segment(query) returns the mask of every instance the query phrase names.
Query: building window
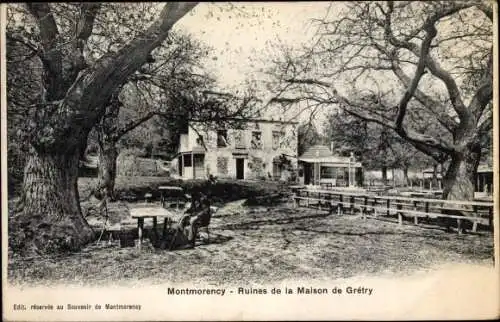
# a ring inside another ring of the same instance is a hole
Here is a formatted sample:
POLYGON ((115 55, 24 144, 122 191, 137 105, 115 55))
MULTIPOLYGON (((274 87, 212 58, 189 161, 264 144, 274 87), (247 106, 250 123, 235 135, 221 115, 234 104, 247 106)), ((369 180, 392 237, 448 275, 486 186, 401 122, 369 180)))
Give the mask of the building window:
POLYGON ((347 173, 348 172, 344 171, 344 168, 338 168, 336 171, 336 177, 338 181, 342 180, 342 181, 346 179, 347 179, 347 173))
POLYGON ((235 148, 238 149, 244 149, 246 148, 244 132, 240 130, 235 132, 235 137, 234 135, 235 141, 235 148))
POLYGON ((281 131, 273 131, 272 134, 272 147, 275 151, 276 150, 280 148, 283 148, 284 142, 284 137, 285 133, 281 131))
POLYGON ((254 149, 262 149, 262 132, 258 131, 253 131, 252 133, 251 148, 254 149))
POLYGON ((197 145, 200 146, 204 146, 204 139, 202 135, 199 135, 196 140, 197 145))
POLYGON ((229 144, 228 135, 227 130, 218 130, 217 133, 217 147, 220 148, 227 147, 229 144))
POLYGON ((197 167, 203 167, 204 163, 204 154, 194 154, 193 156, 194 166, 197 167))
POLYGON ((217 160, 217 171, 219 175, 227 175, 228 173, 228 158, 226 157, 218 157, 217 160))
POLYGON ((281 132, 282 140, 281 138, 280 144, 280 148, 285 149, 292 149, 292 146, 290 137, 285 137, 285 133, 283 132, 281 132))
POLYGON ((328 179, 336 179, 337 177, 337 173, 336 168, 332 167, 321 167, 321 178, 328 179))

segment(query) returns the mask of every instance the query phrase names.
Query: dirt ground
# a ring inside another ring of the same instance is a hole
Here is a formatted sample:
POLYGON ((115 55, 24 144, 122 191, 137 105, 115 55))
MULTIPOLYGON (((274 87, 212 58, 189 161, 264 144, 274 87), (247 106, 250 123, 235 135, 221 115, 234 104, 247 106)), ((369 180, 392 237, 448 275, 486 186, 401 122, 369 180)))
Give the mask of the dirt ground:
POLYGON ((10 257, 8 269, 9 282, 16 285, 38 285, 73 284, 90 286, 108 284, 118 285, 180 283, 221 285, 235 282, 253 285, 295 278, 317 280, 363 276, 400 275, 433 268, 437 265, 453 263, 470 263, 493 266, 493 235, 488 232, 459 235, 455 233, 447 233, 438 227, 418 227, 408 224, 401 226, 388 220, 364 219, 358 216, 333 214, 304 208, 294 209, 285 204, 275 207, 245 207, 242 200, 225 204, 213 218, 210 230, 210 242, 198 241, 195 248, 170 251, 155 249, 147 245, 141 250, 134 248, 120 248, 118 243, 103 243, 90 245, 81 252, 65 256, 24 259, 10 257))

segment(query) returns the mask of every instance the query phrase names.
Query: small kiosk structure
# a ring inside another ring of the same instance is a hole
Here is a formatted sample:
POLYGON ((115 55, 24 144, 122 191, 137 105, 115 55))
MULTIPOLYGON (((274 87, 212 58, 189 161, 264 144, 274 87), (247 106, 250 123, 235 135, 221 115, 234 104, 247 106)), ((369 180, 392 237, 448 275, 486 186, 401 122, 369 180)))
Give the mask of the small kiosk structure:
POLYGON ((475 191, 489 195, 492 195, 493 191, 493 170, 492 166, 485 164, 481 164, 483 165, 479 165, 477 171, 475 187, 475 191))
POLYGON ((363 183, 363 171, 362 164, 356 161, 352 153, 350 157, 335 156, 328 146, 322 145, 314 145, 306 151, 298 158, 299 166, 299 177, 302 184, 309 185, 313 185, 329 187, 360 187, 363 183))

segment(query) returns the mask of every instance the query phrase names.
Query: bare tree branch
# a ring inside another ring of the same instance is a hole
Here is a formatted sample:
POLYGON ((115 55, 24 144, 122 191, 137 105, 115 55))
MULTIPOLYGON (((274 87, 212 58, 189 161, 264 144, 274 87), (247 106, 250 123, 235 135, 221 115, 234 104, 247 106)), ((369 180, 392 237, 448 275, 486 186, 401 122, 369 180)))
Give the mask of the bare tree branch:
POLYGON ((474 115, 478 120, 488 103, 492 100, 493 94, 493 52, 492 47, 489 54, 489 58, 478 86, 476 92, 473 97, 470 103, 471 108, 474 115))
MULTIPOLYGON (((460 92, 456 83, 449 73, 439 66, 439 64, 427 54, 422 58, 419 46, 406 40, 400 40, 395 37, 393 32, 391 29, 391 16, 393 12, 393 2, 389 2, 388 6, 389 8, 385 20, 385 26, 384 33, 387 40, 394 46, 400 48, 405 48, 421 59, 423 58, 426 66, 432 74, 442 80, 447 89, 453 106, 460 118, 467 118, 469 114, 467 109, 462 99, 460 92)), ((445 17, 453 14, 461 10, 472 7, 473 4, 465 2, 460 3, 455 3, 449 7, 445 7, 435 11, 434 14, 427 18, 422 28, 427 29, 434 25, 436 22, 445 17)))
POLYGON ((95 19, 101 7, 101 3, 83 3, 82 5, 80 18, 77 24, 76 37, 81 42, 85 42, 89 38, 92 33, 93 28, 95 19))
POLYGON ((347 113, 365 121, 375 123, 392 130, 419 150, 437 159, 442 158, 444 153, 451 153, 454 149, 452 146, 433 137, 409 130, 405 130, 404 132, 400 132, 396 126, 391 120, 378 116, 370 115, 364 111, 352 109, 344 106, 343 110, 347 113))
POLYGON ((423 76, 425 69, 425 60, 429 53, 430 46, 432 41, 437 33, 435 26, 431 23, 426 26, 427 35, 422 43, 420 52, 419 56, 420 58, 413 78, 398 105, 398 112, 395 123, 397 131, 404 132, 403 126, 403 122, 406 112, 407 105, 411 98, 413 97, 422 76, 423 76))
MULTIPOLYGON (((417 88, 414 92, 414 97, 428 110, 434 114, 436 118, 445 129, 452 133, 456 128, 458 124, 455 120, 446 113, 446 107, 440 102, 434 99, 417 88), (437 112, 436 107, 438 110, 437 112)), ((394 73, 405 86, 409 86, 410 82, 410 77, 406 75, 398 64, 394 61, 393 68, 394 73)))
POLYGON ((146 113, 138 118, 130 121, 126 124, 118 128, 115 133, 115 137, 118 139, 122 137, 129 132, 133 130, 142 124, 148 121, 155 116, 160 114, 156 111, 151 111, 146 113))

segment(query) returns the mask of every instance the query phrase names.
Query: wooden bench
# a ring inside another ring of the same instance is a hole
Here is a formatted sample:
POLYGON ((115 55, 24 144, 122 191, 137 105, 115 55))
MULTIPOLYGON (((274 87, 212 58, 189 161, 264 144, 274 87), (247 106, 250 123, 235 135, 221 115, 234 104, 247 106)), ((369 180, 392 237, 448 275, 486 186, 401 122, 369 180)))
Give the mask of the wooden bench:
POLYGON ((391 207, 388 208, 384 206, 362 205, 358 205, 364 208, 362 211, 365 218, 366 212, 371 210, 375 212, 374 215, 377 216, 378 211, 385 213, 387 215, 394 214, 398 214, 398 223, 401 225, 403 222, 403 216, 406 215, 414 217, 414 224, 418 226, 418 218, 443 218, 456 219, 458 232, 461 233, 461 226, 463 220, 470 220, 473 224, 472 228, 472 232, 476 232, 478 223, 482 222, 486 219, 480 216, 458 215, 454 215, 446 214, 441 212, 423 211, 415 209, 405 209, 401 206, 412 206, 411 204, 403 203, 392 203, 397 206, 395 207, 397 208, 391 207))
POLYGON ((357 211, 361 213, 363 218, 367 218, 367 213, 374 212, 375 218, 380 213, 385 213, 386 215, 397 214, 399 224, 403 224, 403 216, 413 217, 415 226, 419 224, 418 218, 446 218, 456 220, 457 224, 458 232, 462 233, 462 220, 468 220, 472 222, 472 231, 476 232, 478 223, 484 221, 486 216, 491 230, 492 227, 493 209, 493 203, 473 201, 463 201, 432 199, 400 197, 401 196, 380 196, 369 194, 321 190, 300 190, 293 196, 294 206, 301 206, 300 201, 307 200, 307 207, 311 207, 311 202, 316 202, 320 210, 324 204, 331 210, 336 207, 338 214, 343 214, 348 209, 352 215, 357 211), (462 213, 459 215, 451 214, 448 212, 457 212, 462 213))
POLYGON ((307 207, 311 207, 311 202, 317 202, 318 208, 319 210, 323 210, 322 206, 324 206, 326 210, 333 211, 334 208, 336 208, 339 215, 343 214, 345 212, 344 209, 351 209, 351 211, 356 210, 361 211, 363 206, 354 203, 354 204, 348 201, 339 200, 307 197, 294 196, 294 203, 295 207, 300 207, 300 200, 307 200, 307 207))

